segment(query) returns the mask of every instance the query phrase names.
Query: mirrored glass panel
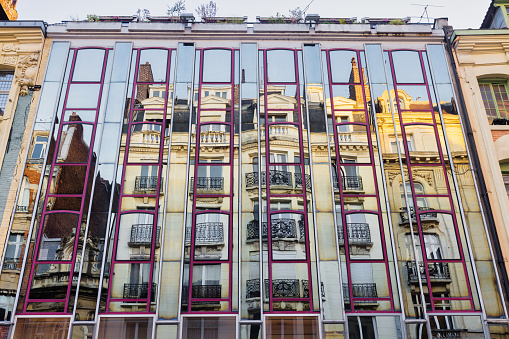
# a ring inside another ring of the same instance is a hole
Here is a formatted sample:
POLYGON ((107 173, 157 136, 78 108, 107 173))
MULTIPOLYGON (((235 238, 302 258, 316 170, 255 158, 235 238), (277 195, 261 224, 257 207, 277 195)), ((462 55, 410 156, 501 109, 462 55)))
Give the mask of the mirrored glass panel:
POLYGON ((72 81, 75 82, 100 82, 103 69, 105 50, 101 49, 78 49, 74 67, 72 81))
POLYGON ((271 82, 275 83, 296 82, 295 61, 295 52, 292 50, 270 50, 266 52, 267 58, 267 82, 271 82))
POLYGON ((138 82, 165 82, 166 80, 168 59, 168 50, 156 49, 143 49, 140 53, 139 61, 138 76, 138 82))
POLYGON ((72 259, 75 245, 75 237, 79 219, 79 214, 63 213, 50 213, 52 214, 47 214, 43 220, 42 233, 37 260, 48 261, 64 261, 72 259))
POLYGON ((424 83, 424 79, 422 71, 420 56, 419 52, 415 51, 396 51, 391 53, 395 71, 396 81, 398 83, 424 83))
POLYGON ((231 75, 232 51, 230 50, 214 49, 210 49, 203 52, 203 69, 202 82, 231 82, 231 75))

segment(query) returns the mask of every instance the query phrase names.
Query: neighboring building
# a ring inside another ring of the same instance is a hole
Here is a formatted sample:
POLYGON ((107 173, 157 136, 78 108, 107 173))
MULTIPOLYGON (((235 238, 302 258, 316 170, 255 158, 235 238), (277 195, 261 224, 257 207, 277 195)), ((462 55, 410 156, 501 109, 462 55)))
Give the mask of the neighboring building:
MULTIPOLYGON (((110 22, 72 22, 48 27, 47 49, 51 48, 34 129, 32 153, 40 154, 41 183, 34 188, 29 180, 25 186, 38 191, 27 209, 34 214, 26 237, 11 238, 21 232, 13 219, 0 279, 4 329, 14 338, 393 338, 504 338, 509 334, 506 308, 498 275, 498 267, 484 223, 459 114, 442 30, 425 25, 379 25, 379 18, 367 24, 343 25, 329 18, 325 23, 238 23, 244 20, 226 17, 215 23, 169 22, 136 23, 110 18, 110 22), (17 267, 4 267, 13 251, 24 261, 17 267)), ((28 158, 25 169, 26 173, 36 165, 28 158)), ((17 205, 24 203, 20 194, 17 205)))
POLYGON ((503 264, 501 278, 506 287, 509 283, 509 205, 509 94, 508 90, 509 68, 509 58, 507 51, 509 40, 507 9, 509 5, 509 1, 492 0, 480 29, 455 30, 451 38, 454 61, 457 67, 459 85, 464 95, 466 110, 479 160, 479 171, 483 178, 481 189, 486 191, 486 208, 490 211, 487 220, 489 226, 494 229, 498 237, 494 239, 500 252, 499 257, 503 264))
POLYGON ((16 9, 17 1, 18 0, 0 0, 0 20, 15 20, 18 18, 18 14, 16 9))
MULTIPOLYGON (((36 146, 30 142, 39 96, 37 85, 41 83, 44 75, 44 66, 48 56, 43 49, 45 38, 45 24, 41 21, 18 21, 14 22, 2 21, 0 25, 0 188, 0 251, 4 254, 5 243, 9 243, 9 249, 5 254, 3 277, 11 276, 14 281, 18 279, 22 263, 23 243, 30 228, 30 221, 42 167, 42 163, 32 166, 32 169, 25 168, 24 163, 28 153, 36 146), (19 204, 15 204, 19 189, 19 204), (11 220, 13 225, 9 234, 11 220)), ((1 288, 4 293, 0 299, 0 304, 12 303, 15 297, 17 289, 16 283, 8 286, 4 284, 1 288)), ((49 138, 47 133, 38 137, 38 143, 42 146, 41 140, 49 138)), ((7 316, 2 313, 2 320, 7 316)))

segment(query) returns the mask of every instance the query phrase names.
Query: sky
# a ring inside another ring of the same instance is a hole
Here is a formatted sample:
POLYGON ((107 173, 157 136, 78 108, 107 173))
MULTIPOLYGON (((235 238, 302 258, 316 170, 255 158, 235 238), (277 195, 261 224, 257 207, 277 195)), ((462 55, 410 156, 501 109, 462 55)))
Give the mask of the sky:
MULTIPOLYGON (((411 17, 413 22, 418 22, 424 11, 425 5, 429 5, 427 10, 431 23, 433 18, 448 17, 450 24, 456 29, 479 28, 491 1, 491 0, 359 0, 314 0, 307 11, 308 14, 318 14, 323 17, 358 18, 369 17, 398 18, 411 17)), ((84 20, 88 14, 105 15, 131 15, 136 13, 137 9, 148 9, 153 16, 161 16, 166 15, 167 8, 172 6, 175 0, 166 1, 162 0, 88 0, 84 1, 70 0, 19 0, 17 6, 18 20, 43 20, 50 24, 75 19, 84 20)), ((289 10, 298 7, 304 9, 312 0, 298 0, 294 1, 284 0, 216 0, 217 8, 217 16, 248 16, 249 21, 254 22, 257 16, 274 16, 278 13, 288 16, 289 10)), ((207 0, 186 0, 186 12, 191 12, 196 15, 195 9, 207 0)), ((421 22, 427 22, 425 13, 421 22)))

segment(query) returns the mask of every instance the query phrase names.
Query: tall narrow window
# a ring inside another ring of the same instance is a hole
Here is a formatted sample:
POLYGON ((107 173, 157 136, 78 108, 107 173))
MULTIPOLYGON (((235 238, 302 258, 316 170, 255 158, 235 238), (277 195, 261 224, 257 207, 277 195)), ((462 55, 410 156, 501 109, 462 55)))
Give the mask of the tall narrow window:
POLYGON ((507 92, 506 84, 502 82, 490 82, 488 83, 480 83, 479 85, 485 108, 488 119, 490 123, 495 125, 500 124, 506 124, 506 120, 499 120, 502 119, 509 119, 509 98, 507 92))
POLYGON ((0 71, 0 116, 3 116, 8 98, 9 93, 13 79, 14 75, 14 71, 0 71))

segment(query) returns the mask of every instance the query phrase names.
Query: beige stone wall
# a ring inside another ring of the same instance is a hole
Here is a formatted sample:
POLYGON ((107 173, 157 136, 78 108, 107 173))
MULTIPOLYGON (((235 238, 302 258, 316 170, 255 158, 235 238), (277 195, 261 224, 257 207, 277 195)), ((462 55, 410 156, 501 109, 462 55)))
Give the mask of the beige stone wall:
POLYGON ((499 164, 501 162, 509 160, 509 126, 505 125, 495 126, 489 124, 478 83, 481 79, 499 79, 503 80, 509 78, 509 34, 505 35, 479 35, 465 36, 461 35, 456 38, 454 45, 454 61, 458 67, 460 82, 467 108, 467 113, 470 120, 483 174, 487 187, 487 192, 491 206, 491 212, 495 221, 506 267, 509 269, 509 200, 505 189, 499 164))
MULTIPOLYGON (((49 55, 51 40, 44 40, 44 36, 39 28, 22 28, 16 29, 11 28, 0 31, 0 68, 15 69, 15 74, 4 116, 0 118, 0 167, 4 157, 10 129, 12 125, 12 120, 16 107, 18 97, 25 94, 29 85, 42 84, 45 68, 49 55)), ((27 118, 26 128, 23 137, 19 154, 9 192, 8 199, 0 226, 0 252, 2 254, 10 221, 16 200, 16 195, 19 184, 23 178, 24 162, 30 143, 30 136, 36 112, 40 91, 35 91, 27 118)))

